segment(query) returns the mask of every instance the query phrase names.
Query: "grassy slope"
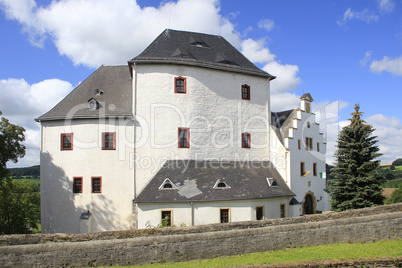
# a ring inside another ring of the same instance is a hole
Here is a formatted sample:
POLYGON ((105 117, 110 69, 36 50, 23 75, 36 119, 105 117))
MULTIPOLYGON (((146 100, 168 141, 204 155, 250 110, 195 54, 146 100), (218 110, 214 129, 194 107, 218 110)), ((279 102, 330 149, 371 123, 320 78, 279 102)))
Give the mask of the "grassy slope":
POLYGON ((138 266, 151 268, 164 267, 190 267, 216 267, 229 266, 252 265, 263 264, 286 263, 304 262, 322 260, 348 260, 364 258, 386 257, 390 257, 394 258, 402 255, 402 239, 396 239, 398 240, 393 240, 370 243, 338 244, 326 245, 311 247, 303 247, 286 249, 275 251, 249 254, 230 257, 224 257, 207 260, 186 262, 174 263, 166 263, 138 266))

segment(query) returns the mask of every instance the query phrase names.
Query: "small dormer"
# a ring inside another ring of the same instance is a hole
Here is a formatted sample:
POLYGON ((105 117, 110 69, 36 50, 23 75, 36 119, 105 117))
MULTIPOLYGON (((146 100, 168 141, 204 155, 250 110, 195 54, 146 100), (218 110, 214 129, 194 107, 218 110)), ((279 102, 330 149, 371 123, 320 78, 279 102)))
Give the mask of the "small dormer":
POLYGON ((99 107, 99 103, 96 99, 92 98, 88 100, 88 109, 93 110, 97 110, 99 107))
POLYGON ((304 93, 300 99, 301 101, 301 110, 307 113, 311 113, 311 102, 313 102, 313 99, 309 93, 304 93))

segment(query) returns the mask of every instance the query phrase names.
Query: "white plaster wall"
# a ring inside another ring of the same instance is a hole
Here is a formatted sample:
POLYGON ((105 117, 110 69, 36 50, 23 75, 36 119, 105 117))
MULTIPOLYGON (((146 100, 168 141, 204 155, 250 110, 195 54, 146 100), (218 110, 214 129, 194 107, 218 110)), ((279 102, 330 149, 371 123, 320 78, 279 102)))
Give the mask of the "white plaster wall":
POLYGON ((280 205, 285 204, 286 217, 290 217, 292 213, 288 204, 291 198, 275 198, 273 199, 247 200, 224 201, 204 202, 170 203, 144 203, 138 204, 138 227, 141 229, 146 228, 148 224, 156 227, 161 221, 161 210, 171 210, 173 219, 172 224, 178 226, 184 223, 187 227, 192 225, 192 212, 193 210, 194 225, 198 225, 216 223, 220 223, 220 209, 224 209, 228 208, 230 212, 230 222, 256 220, 256 206, 264 206, 264 215, 265 219, 271 219, 280 218, 280 205))
POLYGON ((269 136, 268 118, 269 106, 269 79, 254 76, 195 67, 174 65, 146 65, 142 64, 134 67, 136 97, 136 140, 137 144, 135 157, 136 171, 136 189, 137 194, 141 191, 160 168, 167 159, 193 159, 197 160, 212 159, 226 159, 239 161, 246 160, 268 160, 269 136), (190 128, 190 149, 178 148, 178 127, 190 128), (174 78, 179 76, 186 77, 187 94, 174 94, 174 78), (243 149, 241 145, 241 135, 244 131, 251 134, 251 149, 243 149), (241 100, 241 87, 244 83, 251 87, 251 100, 241 100))
POLYGON ((46 233, 51 232, 75 233, 80 232, 80 214, 89 210, 92 214, 89 228, 92 232, 129 229, 132 225, 132 202, 134 194, 133 175, 133 166, 130 160, 132 156, 133 134, 133 121, 129 119, 101 120, 74 120, 70 122, 58 121, 42 122, 43 131, 42 138, 41 163, 41 194, 42 232, 46 233), (116 132, 116 150, 101 150, 102 132, 116 132), (73 146, 73 151, 60 151, 60 139, 61 133, 74 133, 73 146), (91 194, 91 180, 92 176, 102 176, 102 193, 91 194), (83 177, 83 194, 72 194, 73 177, 83 177))
POLYGON ((298 120, 294 120, 297 124, 297 128, 293 129, 293 139, 289 139, 290 163, 290 189, 297 195, 296 198, 299 202, 303 202, 305 194, 309 191, 313 192, 317 200, 317 210, 323 211, 327 206, 323 205, 326 201, 324 189, 326 188, 326 179, 320 177, 320 173, 325 172, 325 155, 326 145, 323 141, 323 136, 319 130, 319 125, 315 123, 315 115, 302 111, 298 111, 298 120), (305 149, 305 137, 309 137, 313 138, 313 150, 309 151, 305 149), (304 177, 300 176, 300 162, 305 162, 305 172, 310 171, 311 172, 304 177), (317 176, 313 176, 313 163, 317 163, 317 176), (301 150, 298 149, 298 140, 301 139, 301 150), (317 152, 317 142, 319 142, 320 150, 321 151, 317 152), (307 127, 307 122, 310 122, 310 128, 307 127))

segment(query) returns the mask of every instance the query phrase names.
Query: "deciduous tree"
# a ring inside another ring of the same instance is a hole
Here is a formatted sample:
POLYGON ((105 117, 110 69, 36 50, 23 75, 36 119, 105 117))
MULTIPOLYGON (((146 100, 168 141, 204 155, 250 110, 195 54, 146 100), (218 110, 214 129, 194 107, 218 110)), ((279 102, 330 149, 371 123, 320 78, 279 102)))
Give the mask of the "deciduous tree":
POLYGON ((25 139, 24 133, 25 129, 22 127, 10 123, 9 120, 1 116, 2 112, 0 110, 0 172, 0 178, 6 177, 7 173, 6 163, 9 161, 16 163, 19 157, 23 157, 25 154, 25 147, 22 143, 25 139))
MULTIPOLYGON (((1 117, 0 120, 0 234, 25 233, 29 233, 31 229, 36 227, 36 223, 40 221, 40 215, 39 211, 40 205, 40 196, 38 186, 32 182, 25 182, 13 181, 9 176, 6 165, 8 161, 17 162, 19 157, 25 156, 25 147, 22 143, 25 139, 24 133, 25 129, 17 125, 10 123, 8 119, 1 117)), ((0 110, 0 116, 2 114, 0 110)))
POLYGON ((331 199, 332 210, 339 211, 368 207, 383 204, 384 199, 381 186, 385 179, 379 175, 379 160, 375 160, 380 156, 377 137, 372 135, 374 131, 373 127, 360 118, 363 113, 359 111, 360 107, 356 104, 355 112, 351 114, 350 124, 342 129, 338 136, 337 145, 337 149, 334 156, 336 160, 333 170, 333 178, 330 189, 332 200, 331 199))

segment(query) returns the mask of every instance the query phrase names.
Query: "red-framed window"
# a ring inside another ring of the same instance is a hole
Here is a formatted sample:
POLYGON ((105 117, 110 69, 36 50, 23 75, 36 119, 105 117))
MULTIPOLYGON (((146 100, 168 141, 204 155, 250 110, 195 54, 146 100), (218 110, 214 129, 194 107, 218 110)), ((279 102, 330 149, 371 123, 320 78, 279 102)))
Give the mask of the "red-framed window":
POLYGON ((116 148, 116 132, 103 132, 102 135, 102 150, 115 150, 116 148))
POLYGON ((102 177, 92 177, 91 180, 91 192, 94 193, 102 193, 102 177))
POLYGON ((188 128, 178 128, 178 148, 190 148, 190 142, 189 144, 190 136, 190 129, 188 128))
POLYGON ((61 144, 60 146, 61 150, 73 150, 73 133, 62 133, 61 136, 61 144))
POLYGON ((73 180, 73 193, 82 193, 83 187, 83 178, 81 177, 74 177, 73 180))
POLYGON ((241 86, 241 89, 242 99, 246 100, 250 100, 250 86, 249 86, 246 84, 245 84, 241 86))
POLYGON ((182 77, 175 77, 175 93, 179 93, 184 94, 186 93, 186 78, 182 77))
POLYGON ((251 135, 248 133, 242 133, 242 148, 250 148, 251 135))

